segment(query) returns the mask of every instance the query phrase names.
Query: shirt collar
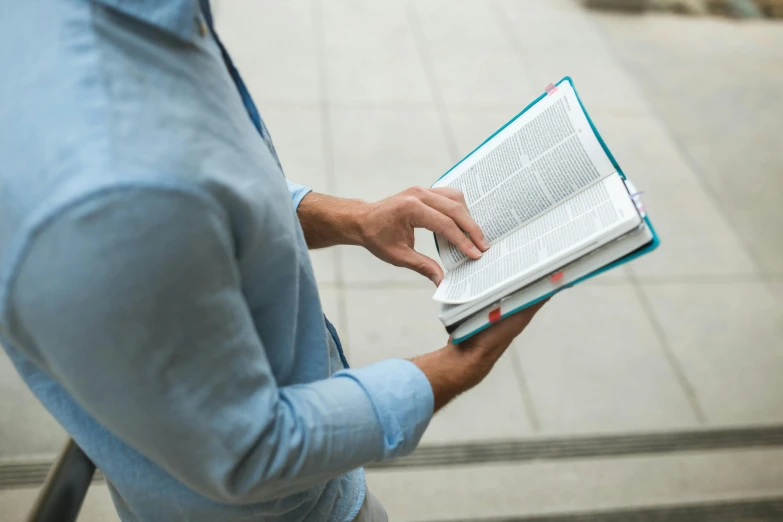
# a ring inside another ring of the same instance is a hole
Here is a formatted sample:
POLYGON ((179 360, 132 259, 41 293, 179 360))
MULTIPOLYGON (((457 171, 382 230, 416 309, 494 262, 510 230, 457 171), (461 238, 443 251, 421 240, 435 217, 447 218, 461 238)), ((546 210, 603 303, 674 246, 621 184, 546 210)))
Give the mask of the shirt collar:
POLYGON ((198 24, 199 4, 198 0, 94 0, 99 3, 150 24, 160 29, 172 34, 185 41, 192 41, 198 32, 199 28, 198 24))

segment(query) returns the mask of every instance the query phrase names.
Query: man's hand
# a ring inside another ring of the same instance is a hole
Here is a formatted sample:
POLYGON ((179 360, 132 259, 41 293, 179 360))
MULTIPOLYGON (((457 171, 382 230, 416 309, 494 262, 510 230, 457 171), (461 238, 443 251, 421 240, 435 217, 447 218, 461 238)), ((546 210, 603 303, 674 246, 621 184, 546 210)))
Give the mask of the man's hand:
POLYGON ((478 259, 489 246, 482 232, 469 213, 462 193, 458 190, 445 187, 433 189, 415 187, 375 203, 343 199, 311 193, 305 197, 299 207, 298 214, 310 248, 320 248, 337 244, 354 244, 363 246, 377 257, 391 264, 411 269, 430 279, 437 285, 443 279, 443 272, 436 261, 414 250, 414 228, 423 228, 441 234, 470 258, 478 259))
POLYGON ((450 344, 436 351, 415 358, 411 361, 418 366, 428 378, 432 387, 436 411, 444 406, 452 399, 475 386, 483 380, 513 340, 522 332, 546 301, 542 301, 505 319, 458 345, 450 344))
POLYGON ((438 286, 444 274, 436 261, 414 250, 414 228, 423 228, 441 234, 472 259, 478 259, 489 246, 480 228, 469 214, 462 192, 446 187, 431 189, 415 187, 368 206, 360 224, 363 238, 363 246, 380 259, 394 265, 411 269, 430 279, 438 286))

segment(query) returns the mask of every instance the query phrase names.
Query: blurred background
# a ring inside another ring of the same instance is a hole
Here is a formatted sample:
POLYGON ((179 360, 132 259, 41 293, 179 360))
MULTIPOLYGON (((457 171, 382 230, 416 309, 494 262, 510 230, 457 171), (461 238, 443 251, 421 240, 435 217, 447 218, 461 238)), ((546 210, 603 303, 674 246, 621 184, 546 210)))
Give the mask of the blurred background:
MULTIPOLYGON (((418 451, 408 458, 367 469, 368 483, 395 521, 495 520, 542 521, 783 521, 783 204, 783 0, 734 1, 552 0, 226 0, 214 3, 219 32, 245 78, 268 125, 288 177, 320 192, 375 201, 413 185, 427 186, 554 82, 570 74, 596 125, 626 173, 640 189, 663 244, 656 253, 555 297, 484 382, 435 417, 418 451)), ((442 346, 446 339, 428 281, 415 274, 385 265, 361 249, 348 247, 312 253, 324 307, 340 332, 354 367, 389 357, 407 357, 442 346)), ((0 521, 22 520, 66 436, 28 392, 3 355, 0 359, 0 521)), ((117 521, 100 475, 89 493, 79 521, 117 521)), ((417 249, 434 256, 431 235, 418 236, 417 249)))

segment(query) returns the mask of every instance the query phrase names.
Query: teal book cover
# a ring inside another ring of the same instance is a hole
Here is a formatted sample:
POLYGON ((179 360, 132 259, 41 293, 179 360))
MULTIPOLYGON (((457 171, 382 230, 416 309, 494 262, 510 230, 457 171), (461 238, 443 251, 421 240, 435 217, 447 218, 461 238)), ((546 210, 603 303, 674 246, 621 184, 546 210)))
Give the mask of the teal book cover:
MULTIPOLYGON (((538 298, 506 312, 499 316, 495 316, 480 327, 458 337, 452 339, 452 343, 459 343, 471 337, 489 326, 495 321, 512 315, 565 289, 569 288, 651 252, 659 246, 660 240, 646 212, 643 212, 643 219, 652 236, 652 240, 644 246, 622 257, 611 263, 538 298)), ((567 76, 551 86, 531 103, 446 172, 439 179, 447 175, 481 148, 495 136, 502 131, 539 102, 564 83, 568 83, 573 89, 582 110, 588 122, 600 145, 619 175, 623 180, 627 179, 626 175, 597 129, 585 107, 571 78, 567 76)))

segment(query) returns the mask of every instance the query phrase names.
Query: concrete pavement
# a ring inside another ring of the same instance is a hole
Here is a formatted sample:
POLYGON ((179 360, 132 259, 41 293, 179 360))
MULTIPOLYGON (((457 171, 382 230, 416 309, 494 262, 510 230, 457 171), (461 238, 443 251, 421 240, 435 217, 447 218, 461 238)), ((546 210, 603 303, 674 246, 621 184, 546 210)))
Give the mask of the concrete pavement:
MULTIPOLYGON (((638 434, 783 425, 783 215, 776 199, 783 193, 780 134, 783 129, 783 24, 649 15, 636 17, 590 14, 572 0, 271 1, 231 0, 217 4, 218 29, 256 98, 290 179, 338 196, 379 199, 412 185, 427 185, 533 99, 549 82, 570 74, 596 125, 630 178, 639 186, 664 244, 657 253, 554 298, 486 380, 435 417, 422 443, 429 446, 488 444, 592 435, 638 434)), ((735 448, 708 446, 696 452, 587 458, 489 463, 423 465, 409 469, 370 469, 368 482, 396 520, 465 520, 774 497, 783 497, 780 448, 757 438, 735 448)), ((312 253, 325 309, 339 328, 354 366, 390 357, 407 357, 442 346, 447 338, 436 318, 432 284, 418 275, 383 264, 359 248, 345 247, 312 253)), ((4 360, 0 362, 0 461, 54 454, 65 436, 23 388, 4 360)), ((31 503, 33 487, 0 490, 0 513, 19 513, 31 503)), ((96 485, 83 520, 108 520, 105 491, 96 485)), ((417 235, 417 249, 434 256, 430 234, 417 235)))

